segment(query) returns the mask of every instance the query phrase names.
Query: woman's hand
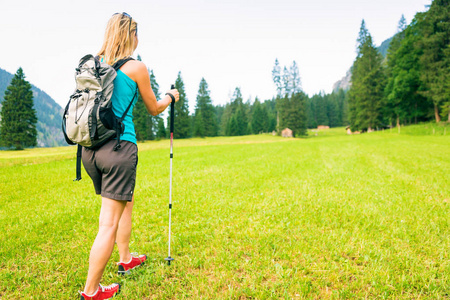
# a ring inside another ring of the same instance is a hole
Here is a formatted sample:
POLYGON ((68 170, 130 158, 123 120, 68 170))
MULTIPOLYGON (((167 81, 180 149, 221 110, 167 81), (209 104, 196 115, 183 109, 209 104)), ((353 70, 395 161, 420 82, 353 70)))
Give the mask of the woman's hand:
POLYGON ((178 102, 179 100, 179 93, 177 89, 174 89, 170 90, 166 93, 169 94, 170 94, 174 96, 175 100, 175 102, 178 102))

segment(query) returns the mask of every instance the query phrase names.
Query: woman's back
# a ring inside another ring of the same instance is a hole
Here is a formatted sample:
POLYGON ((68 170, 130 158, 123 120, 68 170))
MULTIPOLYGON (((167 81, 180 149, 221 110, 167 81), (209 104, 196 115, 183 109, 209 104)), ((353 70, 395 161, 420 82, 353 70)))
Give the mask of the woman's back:
POLYGON ((118 118, 121 118, 131 101, 134 100, 132 105, 127 113, 123 122, 124 126, 124 132, 122 136, 121 135, 121 140, 129 141, 136 144, 137 143, 134 125, 133 120, 133 113, 132 115, 133 108, 137 101, 137 86, 136 82, 132 80, 129 76, 122 71, 118 69, 116 78, 114 81, 114 89, 113 94, 111 98, 113 110, 115 114, 118 118))

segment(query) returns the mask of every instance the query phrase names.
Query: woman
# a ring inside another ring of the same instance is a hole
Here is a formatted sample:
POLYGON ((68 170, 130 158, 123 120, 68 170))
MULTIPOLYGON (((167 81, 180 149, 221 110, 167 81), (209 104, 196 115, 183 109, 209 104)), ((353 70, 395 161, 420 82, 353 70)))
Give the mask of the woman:
MULTIPOLYGON (((83 164, 87 172, 93 181, 96 193, 101 195, 102 203, 99 221, 99 230, 90 252, 88 274, 84 291, 81 295, 81 299, 108 299, 120 292, 120 285, 116 283, 106 286, 101 286, 100 281, 106 265, 112 253, 115 242, 118 247, 120 257, 119 274, 129 273, 132 269, 143 263, 147 258, 144 254, 134 257, 130 254, 129 243, 131 232, 131 218, 134 200, 134 193, 137 161, 137 150, 135 129, 132 120, 132 107, 127 114, 124 121, 125 129, 120 138, 121 142, 121 148, 115 152, 113 149, 117 141, 111 140, 98 149, 94 150, 84 148, 82 155, 83 164)), ((147 67, 140 61, 130 60, 121 67, 114 82, 114 91, 111 99, 115 115, 121 117, 138 89, 140 94, 149 113, 154 116, 163 112, 172 101, 178 101, 180 95, 176 89, 170 90, 162 100, 157 101, 151 86, 147 67)), ((117 13, 112 16, 107 25, 103 45, 98 55, 101 61, 111 65, 118 60, 131 56, 138 45, 137 24, 130 15, 123 13, 117 13)))

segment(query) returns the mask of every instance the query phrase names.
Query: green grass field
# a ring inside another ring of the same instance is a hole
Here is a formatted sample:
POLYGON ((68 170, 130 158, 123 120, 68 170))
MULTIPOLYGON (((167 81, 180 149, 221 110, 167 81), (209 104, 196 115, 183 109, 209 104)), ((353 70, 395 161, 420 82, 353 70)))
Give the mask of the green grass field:
MULTIPOLYGON (((117 251, 108 264, 102 283, 120 282, 124 288, 118 299, 448 299, 450 295, 450 128, 427 124, 396 130, 348 136, 343 128, 310 133, 306 139, 285 139, 268 135, 181 140, 174 140, 174 170, 172 255, 176 260, 169 268, 164 262, 167 252, 169 177, 169 141, 139 143, 138 176, 131 247, 133 251, 149 254, 148 264, 127 277, 116 276, 117 251)), ((0 152, 0 299, 78 299, 77 291, 83 289, 88 267, 88 255, 97 231, 100 202, 86 173, 81 182, 71 182, 75 175, 75 147, 0 152)))

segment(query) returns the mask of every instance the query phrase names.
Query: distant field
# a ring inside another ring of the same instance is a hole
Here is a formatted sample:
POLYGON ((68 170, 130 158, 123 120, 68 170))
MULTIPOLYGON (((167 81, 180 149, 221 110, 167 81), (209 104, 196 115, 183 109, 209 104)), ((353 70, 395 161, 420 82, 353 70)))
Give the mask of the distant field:
MULTIPOLYGON (((449 127, 425 124, 382 132, 348 136, 343 128, 309 133, 306 139, 287 139, 267 135, 180 140, 174 140, 174 170, 172 255, 177 260, 169 267, 163 263, 167 253, 169 178, 169 144, 167 140, 139 144, 139 161, 131 250, 149 255, 149 263, 125 279, 116 275, 116 251, 108 265, 102 283, 121 282, 124 289, 118 299, 448 299, 450 295, 450 136, 449 127)), ((100 200, 95 194, 90 180, 84 171, 82 182, 71 182, 75 174, 75 147, 0 152, 0 299, 78 299, 77 291, 83 288, 87 271, 89 251, 97 231, 100 200)))

